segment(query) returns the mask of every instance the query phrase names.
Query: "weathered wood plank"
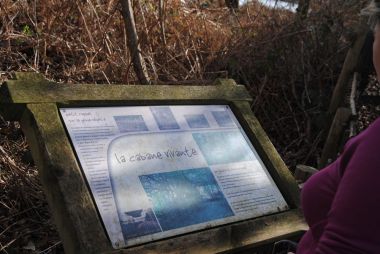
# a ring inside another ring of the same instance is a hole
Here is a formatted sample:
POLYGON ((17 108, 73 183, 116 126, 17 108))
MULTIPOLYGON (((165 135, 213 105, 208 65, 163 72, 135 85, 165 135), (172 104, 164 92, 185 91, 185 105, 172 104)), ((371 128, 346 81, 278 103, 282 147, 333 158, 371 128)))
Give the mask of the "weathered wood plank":
POLYGON ((294 210, 277 214, 245 221, 190 234, 173 238, 126 249, 117 250, 105 253, 110 254, 120 253, 121 254, 131 254, 138 253, 142 254, 163 253, 171 254, 178 253, 189 253, 206 254, 223 252, 228 251, 235 251, 241 248, 253 248, 265 243, 272 243, 280 239, 294 235, 301 236, 308 228, 299 210, 294 208, 294 210))
POLYGON ((319 164, 319 168, 323 168, 336 158, 339 151, 339 146, 342 140, 343 135, 342 134, 350 119, 351 115, 351 110, 347 108, 338 108, 335 115, 324 146, 319 164))
POLYGON ((304 165, 297 165, 295 171, 294 176, 296 180, 302 183, 306 182, 306 180, 312 176, 314 174, 318 172, 318 170, 317 169, 310 166, 304 165))
POLYGON ((285 164, 257 119, 252 112, 248 102, 234 102, 238 110, 235 114, 239 117, 239 113, 243 119, 239 119, 243 127, 250 128, 246 132, 274 180, 286 199, 286 200, 292 207, 300 207, 300 192, 297 184, 294 178, 285 164), (243 126, 245 121, 249 126, 243 126))
POLYGON ((63 241, 66 253, 99 253, 103 251, 111 249, 111 245, 105 234, 92 199, 82 175, 64 128, 59 117, 57 108, 55 104, 29 104, 21 120, 21 125, 31 149, 33 157, 39 170, 40 177, 52 212, 61 237, 63 241))
POLYGON ((29 81, 23 79, 21 80, 10 80, 4 83, 0 89, 0 103, 14 103, 18 104, 35 103, 90 101, 134 101, 155 100, 159 101, 166 100, 178 101, 179 100, 226 100, 251 101, 252 99, 244 86, 238 85, 232 80, 219 81, 220 85, 204 86, 182 86, 160 85, 143 86, 141 85, 107 85, 85 84, 78 85, 60 84, 47 81, 42 82, 33 78, 29 81))

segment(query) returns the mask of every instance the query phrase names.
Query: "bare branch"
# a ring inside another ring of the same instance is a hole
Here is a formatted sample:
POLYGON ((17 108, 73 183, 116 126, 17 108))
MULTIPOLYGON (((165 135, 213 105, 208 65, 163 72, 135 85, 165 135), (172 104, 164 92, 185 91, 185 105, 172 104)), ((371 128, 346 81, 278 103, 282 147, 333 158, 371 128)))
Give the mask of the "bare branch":
POLYGON ((128 46, 132 59, 134 69, 137 76, 141 84, 150 84, 150 79, 147 71, 145 62, 142 56, 137 33, 136 29, 134 15, 131 0, 120 0, 122 7, 122 14, 124 19, 127 35, 128 41, 127 39, 128 46))

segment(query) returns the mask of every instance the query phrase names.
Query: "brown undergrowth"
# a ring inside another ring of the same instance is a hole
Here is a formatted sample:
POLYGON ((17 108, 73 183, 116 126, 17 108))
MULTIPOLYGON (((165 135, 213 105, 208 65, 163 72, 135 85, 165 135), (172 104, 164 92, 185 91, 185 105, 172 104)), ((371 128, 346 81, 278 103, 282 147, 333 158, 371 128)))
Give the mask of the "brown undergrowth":
MULTIPOLYGON (((134 7, 142 51, 150 76, 159 84, 211 83, 217 77, 233 78, 248 88, 253 98, 252 108, 288 166, 292 169, 298 164, 316 166, 324 139, 322 131, 324 115, 346 53, 353 38, 352 26, 358 18, 358 13, 365 1, 321 0, 312 1, 311 11, 307 20, 300 20, 294 12, 270 9, 256 2, 243 6, 235 13, 227 9, 204 5, 184 4, 179 0, 166 0, 163 14, 159 14, 157 0, 134 0, 134 7)), ((43 73, 46 78, 59 82, 78 83, 137 83, 127 47, 126 33, 117 0, 73 0, 69 1, 53 0, 0 0, 0 81, 9 79, 14 71, 31 71, 43 73)), ((0 253, 62 253, 62 248, 59 238, 52 225, 48 210, 27 145, 17 123, 11 123, 0 120, 0 253)))
POLYGON ((40 253, 47 253, 54 248, 58 250, 61 243, 51 219, 44 195, 39 181, 36 167, 31 164, 31 156, 18 124, 7 122, 0 118, 0 249, 0 253, 32 253, 37 250, 40 253))

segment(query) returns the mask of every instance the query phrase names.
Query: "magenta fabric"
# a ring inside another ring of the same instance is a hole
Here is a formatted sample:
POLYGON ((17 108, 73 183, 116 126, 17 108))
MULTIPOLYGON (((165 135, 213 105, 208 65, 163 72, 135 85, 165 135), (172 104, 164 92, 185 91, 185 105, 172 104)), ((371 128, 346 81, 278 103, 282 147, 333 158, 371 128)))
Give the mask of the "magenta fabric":
POLYGON ((380 128, 380 119, 378 119, 366 130, 347 142, 341 155, 336 161, 311 177, 305 184, 301 194, 301 201, 305 219, 310 228, 304 235, 299 244, 296 254, 380 254, 380 128))

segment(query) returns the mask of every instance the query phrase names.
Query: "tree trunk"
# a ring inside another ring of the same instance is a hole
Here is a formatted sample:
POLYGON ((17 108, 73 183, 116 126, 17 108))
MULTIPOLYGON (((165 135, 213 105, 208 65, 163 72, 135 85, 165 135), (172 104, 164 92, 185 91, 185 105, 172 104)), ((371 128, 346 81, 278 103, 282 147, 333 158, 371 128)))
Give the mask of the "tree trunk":
POLYGON ((127 35, 127 41, 130 54, 132 59, 134 70, 138 78, 140 83, 145 84, 150 84, 150 80, 147 71, 145 62, 142 56, 136 29, 134 15, 131 0, 120 0, 122 8, 122 14, 124 19, 127 35))
POLYGON ((298 4, 297 13, 298 17, 302 20, 306 19, 308 14, 310 2, 310 0, 299 0, 298 4))
POLYGON ((237 0, 225 0, 225 3, 227 7, 233 10, 238 9, 239 7, 239 1, 237 0))
POLYGON ((166 48, 166 42, 165 29, 164 12, 165 7, 164 2, 164 0, 159 0, 159 16, 160 26, 161 38, 164 45, 166 48))

